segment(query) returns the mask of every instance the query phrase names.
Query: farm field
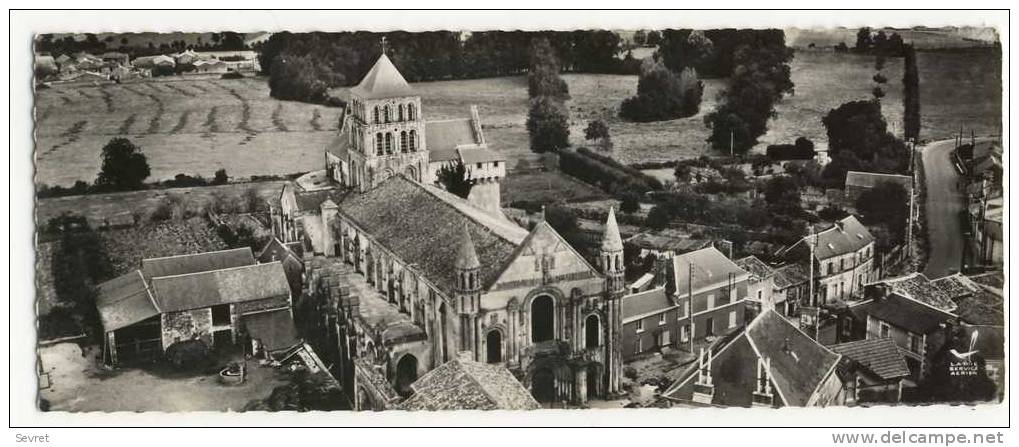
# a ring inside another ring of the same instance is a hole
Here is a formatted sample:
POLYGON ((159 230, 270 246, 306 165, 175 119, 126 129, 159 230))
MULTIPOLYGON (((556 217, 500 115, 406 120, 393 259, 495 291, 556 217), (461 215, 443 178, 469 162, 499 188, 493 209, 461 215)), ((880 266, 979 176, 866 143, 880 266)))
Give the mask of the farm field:
POLYGON ((240 197, 250 188, 254 188, 260 197, 267 199, 279 194, 285 181, 268 181, 264 182, 242 183, 214 186, 149 190, 40 199, 36 202, 36 220, 39 225, 44 225, 48 220, 65 212, 84 216, 91 222, 101 222, 105 219, 112 219, 116 216, 124 214, 137 214, 142 218, 147 217, 167 195, 177 195, 198 205, 209 202, 215 194, 240 197))
POLYGON ((581 181, 557 171, 546 171, 544 172, 510 172, 502 182, 501 187, 501 202, 504 207, 515 201, 553 202, 561 200, 569 202, 603 199, 607 196, 600 190, 581 181))
MULTIPOLYGON (((301 172, 321 168, 321 150, 333 135, 342 109, 271 99, 263 77, 237 80, 205 79, 150 80, 118 85, 60 85, 37 91, 36 183, 68 186, 77 180, 92 181, 98 171, 100 148, 112 137, 125 136, 141 146, 152 168, 152 180, 165 180, 179 173, 209 176, 222 167, 233 177, 301 172)), ((602 118, 609 123, 615 148, 611 154, 622 162, 660 161, 694 157, 709 153, 704 116, 711 111, 726 80, 707 80, 700 113, 690 118, 653 123, 626 123, 616 116, 620 102, 636 92, 637 76, 618 75, 563 74, 570 87, 571 143, 584 146, 583 130, 589 120, 602 118)), ((922 139, 945 139, 961 128, 982 135, 997 133, 1001 125, 1001 67, 994 53, 984 50, 960 52, 919 52, 918 60, 921 83, 922 139)), ((767 144, 791 142, 800 135, 812 139, 820 149, 827 146, 821 118, 833 108, 847 101, 872 98, 874 57, 817 50, 797 50, 791 66, 795 92, 777 105, 777 112, 756 151, 763 151, 767 144)), ((525 126, 528 103, 525 76, 486 79, 427 82, 412 85, 422 97, 425 119, 468 117, 471 104, 479 107, 489 145, 507 154, 512 169, 519 160, 533 161, 525 126)), ((885 84, 884 113, 892 130, 901 135, 902 99, 902 59, 888 59, 883 72, 889 81, 885 84)), ((335 89, 333 94, 346 97, 346 89, 335 89)))
POLYGON ((196 79, 147 80, 122 84, 96 85, 55 85, 36 93, 36 183, 69 186, 77 180, 93 181, 99 169, 101 148, 113 137, 123 136, 140 146, 147 157, 152 171, 150 181, 168 179, 179 173, 198 174, 209 177, 219 168, 225 168, 231 177, 246 177, 258 174, 286 174, 318 168, 322 148, 333 134, 341 109, 269 98, 267 82, 261 78, 227 80, 204 77, 196 79))

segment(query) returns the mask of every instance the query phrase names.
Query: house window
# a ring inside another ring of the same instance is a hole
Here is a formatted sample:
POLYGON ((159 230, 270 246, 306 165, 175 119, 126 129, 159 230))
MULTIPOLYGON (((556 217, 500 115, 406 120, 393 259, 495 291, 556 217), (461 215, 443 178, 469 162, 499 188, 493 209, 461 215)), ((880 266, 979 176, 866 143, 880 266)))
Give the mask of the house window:
POLYGON ((890 327, 887 323, 882 322, 880 323, 879 324, 879 337, 882 338, 888 338, 890 335, 890 327))
POLYGON ((681 342, 688 342, 690 337, 690 327, 689 325, 685 325, 681 327, 680 338, 681 342))
POLYGON ((493 163, 493 167, 497 168, 499 167, 499 163, 500 162, 496 161, 494 162, 493 163))
POLYGON ((644 330, 643 320, 641 319, 642 320, 637 320, 636 325, 636 332, 639 333, 643 332, 644 330))
POLYGON ((477 163, 476 165, 477 169, 482 169, 483 165, 483 163, 477 163))
POLYGON ((736 316, 737 318, 737 314, 736 311, 730 311, 728 316, 729 322, 729 328, 733 328, 736 327, 737 321, 736 316))
POLYGON ((840 262, 840 271, 843 270, 845 270, 845 259, 841 259, 840 262))
POLYGON ((915 353, 921 353, 921 338, 913 334, 909 334, 909 342, 910 350, 915 353))
POLYGON ((231 324, 230 305, 228 304, 224 304, 211 307, 212 321, 213 326, 227 326, 231 324))
POLYGON ((639 353, 643 352, 643 346, 642 339, 640 338, 637 339, 636 349, 636 353, 639 353))
POLYGON ((707 305, 707 309, 711 309, 715 307, 715 298, 713 294, 709 294, 706 298, 707 305))
POLYGON ((658 321, 659 326, 667 324, 666 323, 666 313, 663 313, 659 315, 659 323, 658 321))
POLYGON ((827 274, 830 275, 834 273, 834 262, 829 262, 828 265, 828 270, 827 274))
POLYGON ((714 335, 714 331, 713 318, 707 318, 705 321, 705 336, 712 336, 714 335))
POLYGON ((763 291, 759 290, 757 292, 757 301, 762 302, 763 300, 763 291))

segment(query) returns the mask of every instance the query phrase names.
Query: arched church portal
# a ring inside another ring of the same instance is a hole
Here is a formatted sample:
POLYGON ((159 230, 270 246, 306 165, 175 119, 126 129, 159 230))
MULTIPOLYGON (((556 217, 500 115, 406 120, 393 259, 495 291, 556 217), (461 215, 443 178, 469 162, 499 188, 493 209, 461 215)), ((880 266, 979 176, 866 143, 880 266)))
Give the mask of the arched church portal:
POLYGON ((487 363, 498 363, 502 362, 502 333, 498 330, 490 330, 486 336, 486 359, 487 363))
POLYGON ((396 390, 401 396, 406 397, 412 394, 411 386, 417 379, 417 375, 418 361, 414 355, 410 354, 405 354, 399 361, 397 365, 395 385, 396 390))
POLYGON ((532 342, 541 342, 554 339, 555 317, 555 309, 554 302, 551 296, 545 295, 539 295, 532 300, 531 307, 531 332, 532 342))

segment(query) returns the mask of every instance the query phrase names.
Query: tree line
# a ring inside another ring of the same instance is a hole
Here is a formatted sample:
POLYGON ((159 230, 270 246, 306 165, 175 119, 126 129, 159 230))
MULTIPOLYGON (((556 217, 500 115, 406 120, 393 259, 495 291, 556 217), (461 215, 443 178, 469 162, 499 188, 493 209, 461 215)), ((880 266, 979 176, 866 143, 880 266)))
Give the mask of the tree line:
POLYGON ((328 88, 353 85, 361 79, 381 53, 381 37, 386 37, 386 52, 408 81, 415 82, 451 79, 469 79, 524 74, 531 65, 531 43, 537 38, 546 39, 563 72, 615 73, 622 72, 624 63, 618 54, 621 47, 620 37, 611 31, 582 30, 565 32, 487 31, 466 33, 449 31, 405 32, 275 33, 260 48, 259 62, 263 71, 270 74, 270 86, 274 97, 300 99, 295 91, 308 90, 321 97, 328 88), (300 69, 272 71, 277 64, 300 64, 300 69), (323 82, 325 88, 315 85, 317 80, 323 82))
POLYGON ((41 34, 36 42, 35 48, 36 52, 48 52, 54 56, 63 54, 70 55, 81 52, 85 52, 95 55, 111 51, 128 54, 131 58, 164 54, 189 50, 210 51, 236 51, 252 49, 245 43, 245 34, 227 31, 210 34, 210 40, 204 41, 200 34, 192 44, 182 39, 156 44, 150 41, 143 45, 137 42, 132 42, 130 36, 126 35, 116 36, 110 35, 100 40, 96 34, 86 33, 83 39, 79 40, 69 35, 59 38, 52 34, 41 34))

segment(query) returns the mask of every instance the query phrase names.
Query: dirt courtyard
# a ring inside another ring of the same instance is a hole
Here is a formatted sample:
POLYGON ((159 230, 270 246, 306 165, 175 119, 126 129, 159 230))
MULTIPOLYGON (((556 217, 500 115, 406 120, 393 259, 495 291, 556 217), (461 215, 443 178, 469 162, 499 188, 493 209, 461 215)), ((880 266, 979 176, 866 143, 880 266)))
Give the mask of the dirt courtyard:
POLYGON ((195 375, 183 377, 168 377, 137 368, 125 368, 107 372, 93 361, 99 349, 87 346, 84 357, 81 348, 73 343, 62 343, 38 349, 43 371, 48 377, 49 387, 40 391, 40 397, 50 402, 50 411, 86 412, 91 411, 153 411, 170 412, 193 411, 240 411, 249 401, 267 397, 276 386, 288 383, 288 376, 282 371, 248 362, 248 375, 245 383, 238 386, 226 386, 218 383, 216 375, 195 375))

